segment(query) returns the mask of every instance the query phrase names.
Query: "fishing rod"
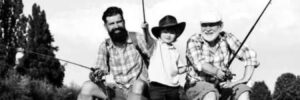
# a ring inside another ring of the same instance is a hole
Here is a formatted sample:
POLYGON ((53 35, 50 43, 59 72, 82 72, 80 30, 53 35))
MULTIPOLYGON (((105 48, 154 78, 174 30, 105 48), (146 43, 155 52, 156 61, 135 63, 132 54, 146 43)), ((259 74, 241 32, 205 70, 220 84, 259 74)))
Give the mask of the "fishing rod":
POLYGON ((264 13, 267 8, 270 4, 272 0, 269 0, 268 4, 267 4, 258 18, 254 24, 251 28, 247 35, 246 36, 237 50, 234 54, 233 56, 228 63, 226 67, 229 68, 232 63, 234 59, 235 58, 242 47, 247 39, 248 39, 249 36, 252 32, 258 22, 264 13))
POLYGON ((147 42, 152 40, 152 39, 149 32, 148 28, 148 24, 146 20, 145 9, 144 0, 142 0, 142 4, 143 16, 143 24, 146 26, 143 26, 142 30, 143 30, 146 43, 149 43, 147 42))
MULTIPOLYGON (((92 70, 92 71, 96 70, 94 68, 88 67, 84 65, 80 64, 67 60, 66 60, 59 58, 47 55, 43 54, 28 50, 22 49, 24 50, 17 50, 17 52, 25 52, 38 55, 40 56, 49 57, 55 59, 57 59, 61 61, 75 65, 83 68, 92 70)), ((5 47, 7 46, 5 46, 1 44, 0 43, 0 47, 5 47)), ((9 48, 15 48, 13 47, 7 47, 9 48)))
POLYGON ((142 4, 143 12, 143 19, 144 23, 146 23, 145 12, 144 4, 144 0, 142 0, 142 4))
POLYGON ((86 69, 90 69, 93 70, 89 67, 85 66, 84 65, 73 62, 59 58, 50 56, 43 54, 39 53, 26 50, 23 50, 26 52, 38 55, 42 56, 55 58, 61 61, 69 63, 86 69))

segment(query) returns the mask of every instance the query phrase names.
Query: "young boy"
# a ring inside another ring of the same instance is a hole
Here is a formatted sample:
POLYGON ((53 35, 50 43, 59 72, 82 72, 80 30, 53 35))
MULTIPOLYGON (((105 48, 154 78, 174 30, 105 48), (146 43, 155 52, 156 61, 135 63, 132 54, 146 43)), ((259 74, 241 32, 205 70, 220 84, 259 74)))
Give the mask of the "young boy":
MULTIPOLYGON (((173 44, 180 35, 181 35, 185 28, 185 22, 177 23, 176 17, 169 15, 164 16, 159 22, 159 26, 155 27, 152 28, 152 33, 157 39, 155 43, 154 44, 154 49, 150 58, 150 62, 148 72, 149 73, 150 87, 149 91, 151 100, 179 100, 179 75, 185 72, 186 68, 184 64, 179 60, 180 56, 178 52, 173 44)), ((148 33, 146 32, 146 34, 150 34, 148 33)))

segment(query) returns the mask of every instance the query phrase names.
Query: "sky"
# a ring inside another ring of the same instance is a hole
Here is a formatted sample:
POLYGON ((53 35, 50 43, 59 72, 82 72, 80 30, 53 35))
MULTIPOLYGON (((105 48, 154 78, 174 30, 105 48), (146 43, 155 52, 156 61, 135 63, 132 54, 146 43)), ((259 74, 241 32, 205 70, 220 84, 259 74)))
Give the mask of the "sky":
MULTIPOLYGON (((109 37, 101 19, 103 11, 110 6, 117 6, 122 8, 126 22, 126 28, 131 31, 142 32, 141 25, 143 21, 142 6, 142 0, 55 0, 23 0, 24 6, 24 13, 27 15, 31 14, 31 10, 33 3, 37 3, 45 11, 50 30, 55 39, 54 45, 59 47, 59 51, 55 53, 58 58, 67 60, 91 67, 95 65, 97 54, 99 44, 109 37)), ((281 74, 288 72, 292 73, 296 75, 300 75, 300 68, 298 56, 300 56, 300 13, 299 0, 272 0, 271 4, 258 23, 245 44, 257 52, 260 65, 255 71, 251 81, 264 81, 272 92, 276 81, 281 74)), ((145 0, 146 19, 150 27, 158 26, 158 22, 164 15, 172 15, 176 17, 178 21, 187 23, 185 30, 178 40, 175 44, 183 56, 187 40, 192 34, 200 32, 200 25, 199 18, 203 12, 213 10, 219 11, 222 15, 224 26, 223 30, 232 33, 242 41, 248 32, 269 0, 145 0)), ((68 63, 65 67, 65 73, 64 84, 69 85, 73 83, 80 86, 83 82, 88 80, 89 70, 68 63)), ((244 69, 243 63, 235 60, 231 67, 232 71, 237 74, 237 79, 242 76, 244 69)), ((60 63, 65 64, 65 62, 60 63)))

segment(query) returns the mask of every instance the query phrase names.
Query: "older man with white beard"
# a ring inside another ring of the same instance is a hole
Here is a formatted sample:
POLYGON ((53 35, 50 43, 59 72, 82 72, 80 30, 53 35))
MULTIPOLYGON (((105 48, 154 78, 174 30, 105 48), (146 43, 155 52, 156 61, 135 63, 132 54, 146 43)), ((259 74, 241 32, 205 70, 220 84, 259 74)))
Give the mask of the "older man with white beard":
POLYGON ((186 94, 190 100, 220 100, 239 100, 249 100, 250 88, 245 84, 249 81, 253 74, 254 70, 259 64, 256 57, 256 53, 251 49, 245 46, 243 46, 237 56, 241 61, 245 63, 245 67, 244 76, 240 79, 236 81, 231 81, 228 73, 230 71, 227 65, 232 56, 237 50, 242 43, 231 33, 226 32, 222 30, 223 26, 223 22, 220 13, 213 11, 202 14, 200 22, 201 29, 200 33, 195 34, 190 37, 187 43, 187 51, 186 49, 188 60, 193 64, 192 72, 194 76, 190 77, 190 81, 186 84, 186 94))

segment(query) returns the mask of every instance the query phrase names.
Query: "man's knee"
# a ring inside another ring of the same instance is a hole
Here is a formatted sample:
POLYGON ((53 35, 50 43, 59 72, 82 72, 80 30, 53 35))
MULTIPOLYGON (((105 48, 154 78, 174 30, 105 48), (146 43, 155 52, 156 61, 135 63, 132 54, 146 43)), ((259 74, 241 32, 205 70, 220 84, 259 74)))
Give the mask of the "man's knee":
MULTIPOLYGON (((208 92, 205 96, 204 94, 203 100, 217 100, 217 94, 214 92, 208 92)), ((200 99, 200 98, 199 97, 199 99, 200 99)))
POLYGON ((248 100, 251 98, 249 96, 251 92, 251 88, 244 84, 240 84, 236 86, 232 89, 236 92, 235 93, 234 99, 237 100, 248 100))
POLYGON ((81 88, 81 90, 78 97, 78 100, 91 100, 87 98, 92 98, 94 96, 99 98, 106 99, 107 97, 103 91, 103 89, 101 88, 96 84, 91 81, 88 81, 84 82, 81 88))
POLYGON ((250 96, 249 98, 250 93, 251 92, 247 91, 245 92, 244 92, 239 96, 237 100, 250 100, 250 96))
POLYGON ((147 83, 145 81, 141 80, 136 80, 133 85, 132 88, 132 92, 138 94, 142 94, 143 92, 143 91, 147 85, 147 83))
POLYGON ((79 94, 77 98, 77 100, 92 100, 94 98, 90 95, 84 94, 79 94))

